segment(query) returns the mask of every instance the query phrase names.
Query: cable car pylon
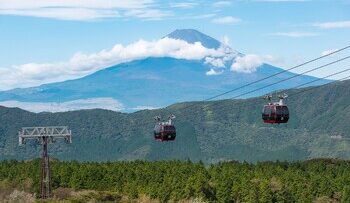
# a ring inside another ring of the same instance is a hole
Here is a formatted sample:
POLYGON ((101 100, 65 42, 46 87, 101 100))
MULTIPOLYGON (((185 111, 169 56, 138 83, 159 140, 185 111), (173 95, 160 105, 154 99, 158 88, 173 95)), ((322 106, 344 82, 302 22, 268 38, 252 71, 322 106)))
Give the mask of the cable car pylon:
POLYGON ((51 175, 50 164, 48 152, 48 144, 53 143, 58 139, 64 139, 66 143, 72 143, 71 132, 68 128, 68 126, 49 126, 45 127, 24 127, 18 132, 19 144, 20 146, 26 144, 27 140, 33 139, 38 141, 42 146, 41 168, 40 195, 41 199, 46 199, 52 197, 51 175))

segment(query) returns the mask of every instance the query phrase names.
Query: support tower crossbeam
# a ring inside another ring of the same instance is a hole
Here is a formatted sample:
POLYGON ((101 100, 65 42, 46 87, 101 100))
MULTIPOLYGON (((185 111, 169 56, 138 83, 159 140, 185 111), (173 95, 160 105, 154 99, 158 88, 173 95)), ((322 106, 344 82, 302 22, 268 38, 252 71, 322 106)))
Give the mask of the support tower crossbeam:
POLYGON ((41 169, 41 179, 40 190, 42 199, 46 199, 51 197, 51 179, 50 166, 48 152, 48 144, 53 143, 58 139, 64 139, 68 143, 72 143, 71 136, 71 130, 69 130, 67 126, 49 126, 45 127, 24 127, 18 132, 19 138, 19 145, 23 145, 26 144, 26 141, 32 139, 37 140, 42 146, 41 169))

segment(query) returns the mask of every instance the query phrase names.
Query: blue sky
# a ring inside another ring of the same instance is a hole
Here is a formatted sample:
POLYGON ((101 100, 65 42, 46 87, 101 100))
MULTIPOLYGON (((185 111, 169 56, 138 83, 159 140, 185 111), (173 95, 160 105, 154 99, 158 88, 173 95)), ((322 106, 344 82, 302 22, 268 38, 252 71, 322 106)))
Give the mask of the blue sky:
MULTIPOLYGON (((49 75, 51 65, 46 67, 45 64, 63 63, 69 60, 77 53, 92 54, 111 49, 116 44, 128 45, 142 39, 149 41, 157 40, 176 29, 183 28, 193 28, 220 40, 229 39, 229 44, 233 49, 246 54, 266 55, 273 56, 275 65, 287 68, 297 64, 305 60, 320 56, 325 51, 338 49, 350 44, 350 0, 243 0, 221 1, 158 1, 154 0, 104 1, 91 0, 85 1, 54 0, 50 1, 18 0, 0 0, 0 67, 1 79, 9 81, 8 85, 0 88, 7 89, 20 86, 12 78, 21 77, 15 74, 7 78, 6 70, 10 70, 25 64, 31 64, 31 71, 42 72, 41 67, 45 66, 45 70, 49 75)), ((350 63, 347 62, 313 74, 320 76, 350 67, 350 63)), ((42 75, 38 76, 31 72, 27 86, 41 84, 37 82, 31 83, 34 79, 44 81, 42 75)), ((350 55, 350 50, 333 57, 333 59, 350 55)), ((17 74, 27 74, 22 68, 17 74)), ((57 80, 66 79, 63 77, 57 80)))

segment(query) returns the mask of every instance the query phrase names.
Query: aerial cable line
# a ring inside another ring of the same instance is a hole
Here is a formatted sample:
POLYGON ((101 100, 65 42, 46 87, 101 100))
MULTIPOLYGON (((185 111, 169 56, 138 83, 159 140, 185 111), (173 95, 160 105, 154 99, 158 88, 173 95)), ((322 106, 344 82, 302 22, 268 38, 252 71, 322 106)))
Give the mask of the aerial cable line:
MULTIPOLYGON (((235 91, 251 85, 265 80, 281 74, 286 72, 297 68, 313 62, 340 52, 349 48, 350 48, 350 45, 340 49, 327 54, 308 61, 290 68, 271 75, 260 79, 249 83, 239 87, 235 88, 234 89, 217 95, 203 100, 200 102, 208 101, 224 95, 235 91)), ((348 56, 329 63, 312 69, 292 76, 293 77, 286 78, 282 80, 273 83, 250 91, 233 97, 230 99, 234 99, 260 90, 291 79, 301 76, 305 74, 325 67, 339 62, 347 59, 350 58, 350 56, 348 56)), ((182 109, 183 110, 185 110, 195 105, 195 103, 192 104, 182 109)), ((170 111, 168 110, 165 108, 166 111, 170 111)))
MULTIPOLYGON (((289 119, 289 112, 288 107, 284 102, 283 100, 288 96, 287 94, 283 94, 277 95, 277 91, 275 95, 279 98, 278 102, 271 103, 271 101, 272 95, 267 95, 263 98, 269 100, 269 103, 263 107, 262 114, 262 118, 264 122, 264 123, 268 123, 272 124, 276 123, 278 124, 283 123, 287 123, 289 119)), ((336 73, 331 74, 325 77, 322 78, 325 78, 330 77, 350 70, 350 68, 348 68, 348 69, 340 71, 336 73)), ((294 87, 295 88, 320 80, 320 78, 316 79, 294 87)), ((280 91, 284 91, 286 90, 282 90, 280 91)))
MULTIPOLYGON (((314 80, 298 85, 290 89, 295 89, 311 83, 317 82, 317 81, 331 77, 336 75, 350 71, 350 68, 347 68, 347 69, 339 71, 323 77, 322 78, 318 78, 314 80)), ((290 97, 299 94, 303 92, 309 91, 323 86, 315 86, 310 88, 305 88, 304 90, 296 92, 297 93, 289 94, 288 97, 290 97)), ((350 78, 350 76, 345 76, 347 77, 344 77, 326 84, 326 85, 335 83, 350 78)), ((212 107, 216 105, 218 106, 224 104, 222 103, 214 103, 214 104, 210 106, 212 107)), ((241 95, 236 95, 239 96, 241 95)))
MULTIPOLYGON (((284 70, 271 75, 260 79, 246 84, 233 89, 219 94, 200 101, 194 101, 197 102, 202 102, 209 101, 211 100, 227 94, 249 86, 254 84, 268 79, 281 74, 289 71, 303 66, 316 61, 322 59, 340 52, 350 48, 350 45, 347 46, 342 48, 327 54, 310 60, 300 64, 284 70)), ((191 107, 195 105, 195 103, 192 104, 182 109, 184 110, 191 107)), ((341 59, 341 60, 345 60, 345 58, 341 59)), ((337 62, 339 62, 338 60, 337 62)))
MULTIPOLYGON (((348 77, 344 77, 336 80, 328 84, 332 84, 338 82, 342 82, 348 79, 350 79, 350 76, 346 76, 348 77)), ((318 87, 318 86, 317 85, 317 87, 318 87)))
MULTIPOLYGON (((345 72, 350 71, 350 68, 344 70, 322 77, 323 78, 318 78, 314 80, 301 84, 289 89, 295 89, 303 86, 309 84, 316 82, 320 80, 328 78, 345 72)), ((315 87, 308 88, 299 92, 298 92, 288 95, 288 97, 290 97, 303 92, 311 90, 322 86, 313 86, 315 87)), ((335 80, 329 83, 326 84, 332 84, 348 78, 350 78, 350 76, 349 76, 336 80, 335 80)), ((238 95, 229 99, 233 99, 235 98, 244 95, 242 94, 243 95, 238 95)), ((216 105, 217 104, 213 104, 212 106, 216 105)), ((246 93, 248 94, 251 92, 246 93)), ((220 104, 222 103, 217 103, 220 104)), ((280 90, 279 92, 281 92, 280 90)))
MULTIPOLYGON (((327 78, 341 73, 346 72, 350 70, 350 68, 333 74, 332 74, 318 79, 310 82, 306 83, 303 84, 293 88, 293 89, 296 88, 309 84, 313 82, 315 82, 322 79, 326 79, 327 78)), ((315 87, 305 88, 304 90, 294 93, 288 95, 289 97, 298 94, 315 89, 320 87, 322 86, 313 86, 315 87)), ((327 83, 327 85, 342 81, 350 78, 350 76, 346 76, 348 77, 344 77, 337 80, 335 80, 329 83, 327 83)))
POLYGON ((265 80, 281 74, 291 70, 295 69, 313 62, 329 56, 347 49, 350 48, 350 45, 345 47, 330 53, 319 57, 305 62, 303 63, 284 70, 271 75, 260 79, 249 83, 233 89, 222 93, 211 97, 203 100, 201 101, 208 101, 224 95, 238 90, 251 85, 265 80))
POLYGON ((343 58, 342 58, 332 62, 326 64, 321 66, 319 66, 310 70, 297 74, 287 78, 281 80, 259 88, 243 93, 235 96, 229 99, 233 99, 252 93, 261 90, 279 83, 284 82, 291 79, 301 76, 305 74, 328 66, 345 60, 350 58, 350 56, 348 56, 343 58))
MULTIPOLYGON (((293 89, 298 88, 311 83, 316 82, 320 80, 325 79, 331 77, 335 75, 339 75, 338 74, 346 72, 350 70, 350 68, 343 70, 329 75, 319 78, 316 79, 312 81, 299 85, 293 88, 293 89)), ((337 81, 339 80, 334 80, 337 81)), ((329 84, 331 83, 326 83, 329 84)))
MULTIPOLYGON (((277 84, 281 83, 286 81, 303 75, 307 73, 309 73, 316 70, 329 66, 334 64, 345 60, 350 58, 350 56, 346 56, 346 57, 331 62, 317 67, 310 70, 306 71, 303 72, 292 76, 281 80, 264 86, 238 95, 230 98, 230 99, 234 99, 251 93, 261 90, 274 85, 277 84)), ((193 106, 197 104, 195 103, 192 104, 182 109, 183 110, 184 110, 193 106)), ((208 101, 208 99, 200 101, 201 102, 208 101)), ((274 75, 276 75, 275 73, 274 75)), ((303 85, 305 85, 304 83, 303 85)))

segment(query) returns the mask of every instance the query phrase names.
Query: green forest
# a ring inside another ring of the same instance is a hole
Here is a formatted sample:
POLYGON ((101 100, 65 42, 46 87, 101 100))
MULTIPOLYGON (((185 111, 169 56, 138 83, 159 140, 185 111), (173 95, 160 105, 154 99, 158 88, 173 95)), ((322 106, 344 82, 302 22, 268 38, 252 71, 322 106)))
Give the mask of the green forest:
MULTIPOLYGON (((201 202, 342 202, 346 203, 350 202, 350 161, 331 159, 314 159, 314 160, 291 162, 262 162, 254 163, 232 161, 206 165, 201 162, 181 161, 129 161, 107 162, 84 162, 51 160, 52 185, 55 196, 51 201, 85 202, 92 198, 97 202, 109 201, 114 202, 119 202, 126 197, 131 201, 141 197, 146 197, 157 202, 175 202, 193 199, 197 199, 201 202), (93 191, 82 197, 73 197, 66 191, 85 191, 93 191)), ((29 161, 4 160, 0 162, 0 198, 6 198, 6 193, 15 188, 20 191, 25 191, 32 194, 39 194, 40 159, 29 161)))
POLYGON ((72 144, 66 144, 59 141, 49 147, 51 155, 62 160, 98 161, 135 160, 186 160, 197 161, 201 160, 205 163, 215 163, 226 160, 234 160, 253 162, 269 160, 305 160, 322 157, 348 159, 350 158, 350 142, 346 140, 332 139, 331 136, 341 135, 349 140, 350 124, 350 80, 329 84, 312 89, 297 89, 285 91, 290 96, 287 101, 290 112, 290 119, 287 124, 279 125, 268 125, 262 122, 261 115, 261 109, 266 102, 261 98, 178 103, 163 109, 145 110, 132 113, 122 113, 98 109, 73 111, 56 113, 32 113, 16 108, 0 107, 0 160, 7 159, 35 159, 40 153, 41 147, 34 142, 29 142, 24 146, 18 146, 18 132, 22 127, 37 126, 68 126, 72 131, 72 144), (175 122, 177 134, 176 142, 164 143, 155 142, 153 137, 154 117, 160 115, 165 119, 170 113, 176 116, 175 122))

